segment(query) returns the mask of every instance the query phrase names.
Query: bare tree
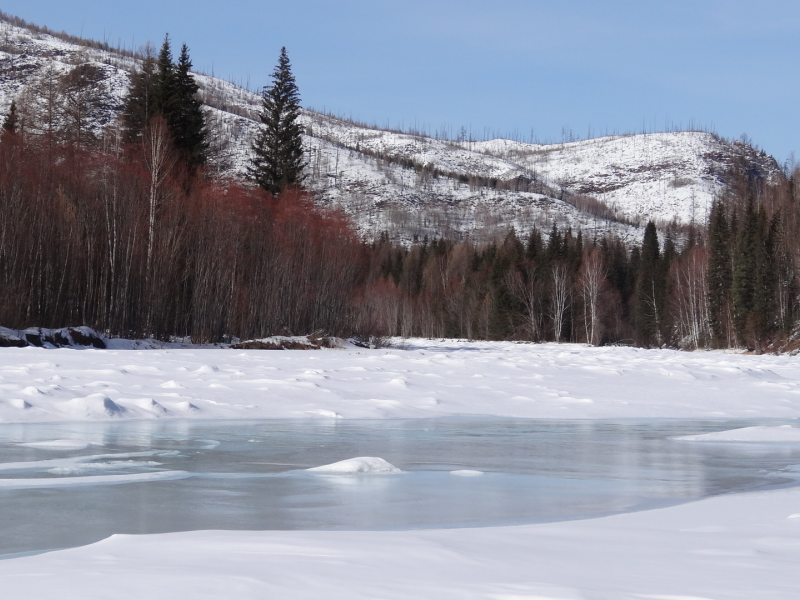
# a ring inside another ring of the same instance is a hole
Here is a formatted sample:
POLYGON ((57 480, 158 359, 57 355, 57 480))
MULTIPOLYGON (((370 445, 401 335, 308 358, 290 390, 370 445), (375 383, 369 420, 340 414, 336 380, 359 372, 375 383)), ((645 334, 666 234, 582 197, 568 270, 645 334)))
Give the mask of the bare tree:
POLYGON ((551 297, 551 314, 553 322, 554 332, 554 336, 556 343, 561 341, 565 318, 572 299, 572 283, 570 275, 570 270, 567 264, 562 261, 553 262, 551 269, 552 281, 553 282, 551 297))
POLYGON ((523 272, 513 270, 506 273, 506 283, 513 296, 523 306, 525 327, 531 341, 539 341, 542 337, 541 318, 542 318, 540 286, 538 280, 537 265, 531 261, 527 261, 523 267, 523 272))
POLYGON ((584 257, 578 279, 578 285, 583 303, 585 329, 587 342, 591 345, 597 345, 600 337, 599 318, 599 307, 602 288, 606 278, 607 273, 602 254, 599 248, 595 247, 587 253, 584 257))
POLYGON ((155 245, 156 217, 160 205, 163 201, 163 185, 176 163, 176 157, 169 134, 167 123, 162 117, 155 117, 149 124, 142 141, 144 162, 150 177, 148 204, 148 233, 145 275, 146 285, 149 295, 152 285, 153 252, 155 245))

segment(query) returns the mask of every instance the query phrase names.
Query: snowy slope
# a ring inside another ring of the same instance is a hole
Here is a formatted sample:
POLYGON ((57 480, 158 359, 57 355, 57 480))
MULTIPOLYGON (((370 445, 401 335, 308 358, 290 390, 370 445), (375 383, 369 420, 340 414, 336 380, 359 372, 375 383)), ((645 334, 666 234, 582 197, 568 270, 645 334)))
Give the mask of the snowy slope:
MULTIPOLYGON (((724 172, 735 160, 744 159, 750 169, 769 179, 779 171, 774 159, 745 145, 725 141, 709 133, 687 132, 607 137, 567 144, 541 145, 502 140, 453 142, 364 126, 307 110, 302 117, 306 129, 307 183, 323 205, 343 207, 366 238, 386 230, 396 239, 408 241, 414 237, 467 234, 480 241, 506 231, 511 225, 524 232, 535 225, 547 231, 553 223, 583 229, 587 235, 613 232, 628 242, 638 242, 646 219, 703 221, 714 196, 722 189, 724 172), (593 195, 615 211, 618 218, 598 218, 573 206, 576 194, 593 195)), ((115 123, 135 60, 110 51, 87 47, 0 21, 0 111, 7 111, 11 101, 82 64, 90 63, 103 71, 106 102, 92 125, 96 134, 115 123)), ((226 175, 242 176, 246 172, 252 139, 258 127, 259 96, 232 83, 198 73, 197 79, 207 111, 211 141, 211 167, 226 175)))

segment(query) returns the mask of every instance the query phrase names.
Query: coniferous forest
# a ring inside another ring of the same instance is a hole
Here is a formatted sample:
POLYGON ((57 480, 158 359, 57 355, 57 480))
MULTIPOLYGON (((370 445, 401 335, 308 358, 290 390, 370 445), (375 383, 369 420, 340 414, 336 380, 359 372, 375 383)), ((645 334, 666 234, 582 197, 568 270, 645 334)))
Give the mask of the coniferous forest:
POLYGON ((425 239, 403 246, 382 233, 370 242, 360 239, 344 214, 320 208, 303 184, 299 95, 285 48, 263 97, 262 132, 254 142, 249 181, 212 177, 205 168, 208 148, 204 119, 186 45, 174 61, 168 37, 157 54, 147 54, 133 75, 122 117, 95 137, 85 125, 97 107, 95 74, 90 68, 76 69, 51 89, 15 102, 4 120, 0 150, 0 324, 13 328, 87 325, 110 334, 131 337, 190 336, 196 342, 322 331, 336 335, 453 337, 479 339, 634 344, 646 347, 715 348, 741 347, 759 352, 780 350, 793 342, 798 313, 797 261, 800 256, 800 192, 795 171, 770 184, 752 175, 745 165, 733 165, 726 190, 713 205, 707 224, 645 228, 641 244, 632 248, 612 237, 590 238, 569 229, 509 231, 491 243, 478 245, 467 240, 425 239), (56 106, 64 107, 60 119, 40 117, 56 106), (32 125, 36 110, 40 116, 38 128, 32 125))

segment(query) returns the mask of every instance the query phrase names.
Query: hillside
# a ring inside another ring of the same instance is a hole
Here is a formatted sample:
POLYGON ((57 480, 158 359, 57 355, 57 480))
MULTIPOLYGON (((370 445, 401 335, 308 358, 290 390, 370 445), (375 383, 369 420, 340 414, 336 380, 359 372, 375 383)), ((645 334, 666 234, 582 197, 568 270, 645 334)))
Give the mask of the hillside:
MULTIPOLYGON (((503 139, 455 142, 368 127, 311 111, 305 111, 308 186, 315 192, 321 204, 341 207, 353 218, 360 232, 368 238, 385 229, 396 239, 409 241, 415 237, 468 234, 479 240, 493 236, 513 225, 524 232, 534 225, 548 231, 553 223, 582 229, 587 236, 612 231, 628 242, 640 241, 642 225, 649 219, 681 222, 704 221, 713 198, 723 187, 726 170, 738 160, 759 177, 772 178, 780 171, 774 158, 738 142, 730 143, 711 133, 685 132, 616 136, 562 144, 529 144, 503 139)), ((94 108, 87 126, 98 137, 115 124, 136 59, 96 45, 58 37, 2 19, 0 26, 0 111, 6 112, 14 99, 24 109, 29 129, 36 130, 36 112, 42 110, 43 91, 57 87, 78 66, 90 65, 97 73, 94 108)), ((221 175, 243 176, 260 102, 258 95, 220 79, 200 74, 196 75, 207 110, 212 153, 211 168, 221 175)), ((58 128, 58 116, 51 125, 58 128)))

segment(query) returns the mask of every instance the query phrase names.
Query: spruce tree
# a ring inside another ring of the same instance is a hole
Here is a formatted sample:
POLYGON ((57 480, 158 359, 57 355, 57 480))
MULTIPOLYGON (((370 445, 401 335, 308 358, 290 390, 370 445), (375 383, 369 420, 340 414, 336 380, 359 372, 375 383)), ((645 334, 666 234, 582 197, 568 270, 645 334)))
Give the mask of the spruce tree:
POLYGON ((183 153, 187 162, 192 168, 197 167, 205 163, 207 146, 205 132, 205 119, 202 109, 202 104, 197 96, 199 88, 190 72, 192 64, 188 52, 188 47, 183 43, 177 65, 174 70, 173 92, 174 96, 171 113, 166 116, 174 142, 176 148, 183 153))
POLYGON ((128 94, 123 111, 123 117, 125 128, 126 139, 131 142, 141 140, 148 123, 156 113, 155 101, 156 85, 155 75, 156 71, 156 60, 149 51, 148 45, 148 52, 143 59, 141 68, 135 68, 131 74, 128 94))
POLYGON ((734 312, 734 323, 737 335, 741 342, 749 346, 752 340, 748 338, 748 325, 752 325, 752 321, 758 274, 759 242, 759 233, 758 214, 755 209, 752 197, 750 197, 737 234, 732 277, 732 292, 734 312))
POLYGON ((2 125, 3 133, 16 133, 17 129, 18 119, 16 103, 13 99, 12 101, 8 113, 2 125))
POLYGON ((656 227, 651 220, 646 227, 639 262, 638 275, 636 284, 635 327, 639 344, 648 347, 662 344, 662 329, 664 321, 665 287, 665 272, 663 268, 656 227))
POLYGON ((709 313, 710 324, 713 338, 713 345, 718 348, 724 347, 726 335, 725 325, 726 321, 725 312, 729 302, 732 277, 731 267, 732 261, 732 246, 729 226, 722 202, 715 202, 712 207, 709 219, 708 233, 709 241, 708 275, 709 313))
POLYGON ((158 56, 155 77, 155 83, 154 104, 155 114, 160 114, 169 122, 175 109, 175 105, 177 97, 176 82, 176 68, 173 60, 170 41, 168 35, 166 35, 158 56))
POLYGON ((149 52, 143 60, 141 67, 132 72, 128 96, 123 113, 128 141, 140 141, 152 117, 161 116, 166 120, 173 143, 191 168, 195 168, 205 163, 207 147, 204 115, 201 103, 197 95, 199 88, 190 71, 192 66, 187 45, 183 44, 177 65, 173 62, 170 41, 167 35, 156 60, 149 52))
POLYGON ((303 180, 303 166, 302 129, 298 121, 300 110, 300 98, 285 47, 281 51, 278 64, 272 74, 272 85, 264 88, 262 95, 262 108, 260 119, 263 125, 253 144, 253 156, 248 172, 258 185, 276 196, 286 187, 300 185, 303 180))

